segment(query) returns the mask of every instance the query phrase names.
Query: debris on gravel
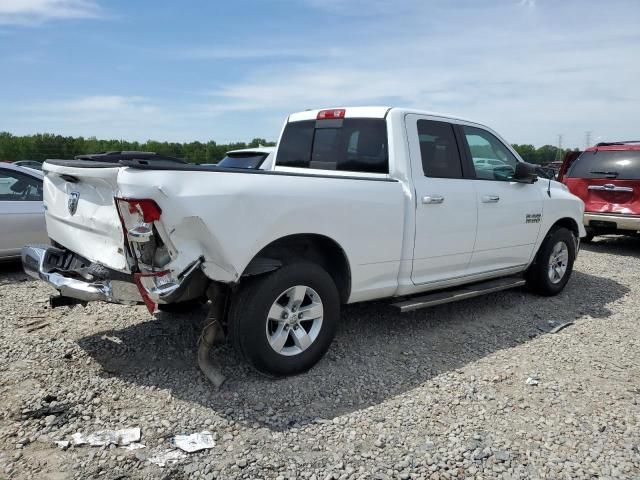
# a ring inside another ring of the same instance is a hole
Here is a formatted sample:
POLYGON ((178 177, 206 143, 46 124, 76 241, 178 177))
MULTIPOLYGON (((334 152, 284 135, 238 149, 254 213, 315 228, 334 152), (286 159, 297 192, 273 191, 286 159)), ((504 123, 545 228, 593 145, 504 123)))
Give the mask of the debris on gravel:
POLYGON ((317 480, 342 479, 565 478, 640 478, 640 239, 615 237, 596 240, 581 250, 572 279, 563 293, 547 299, 516 290, 400 315, 382 302, 345 306, 338 335, 326 357, 307 374, 276 380, 259 376, 239 360, 228 345, 220 346, 215 355, 229 381, 217 391, 197 368, 196 345, 207 311, 184 315, 160 313, 151 319, 144 307, 96 304, 48 309, 49 287, 22 274, 17 267, 0 267, 0 478, 95 478, 294 479, 317 480), (74 434, 140 428, 136 449, 113 444, 87 448, 69 443, 74 434), (195 432, 210 432, 211 447, 187 454, 171 444, 172 437, 195 432))

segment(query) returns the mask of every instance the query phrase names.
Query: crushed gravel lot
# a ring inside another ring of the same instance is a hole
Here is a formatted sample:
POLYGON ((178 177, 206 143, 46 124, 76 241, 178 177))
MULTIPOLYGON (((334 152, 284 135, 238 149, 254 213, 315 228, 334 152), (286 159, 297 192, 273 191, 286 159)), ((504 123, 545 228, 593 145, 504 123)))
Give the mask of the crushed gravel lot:
POLYGON ((640 478, 640 238, 610 237, 582 248, 572 278, 562 295, 542 299, 519 289, 401 315, 382 302, 344 307, 341 328, 327 356, 307 374, 279 380, 261 377, 242 363, 229 346, 219 347, 215 354, 229 380, 218 392, 208 383, 196 366, 196 345, 206 310, 189 315, 148 314, 145 308, 100 304, 48 310, 49 286, 26 278, 17 265, 0 265, 0 478, 38 479, 95 478, 311 479, 588 478, 640 478), (130 451, 114 445, 58 447, 53 441, 70 440, 72 434, 139 426, 145 448, 130 451), (211 431, 216 444, 210 449, 185 455, 177 463, 160 467, 149 460, 171 447, 170 440, 176 434, 211 431), (568 322, 575 322, 555 334, 551 330, 568 322))

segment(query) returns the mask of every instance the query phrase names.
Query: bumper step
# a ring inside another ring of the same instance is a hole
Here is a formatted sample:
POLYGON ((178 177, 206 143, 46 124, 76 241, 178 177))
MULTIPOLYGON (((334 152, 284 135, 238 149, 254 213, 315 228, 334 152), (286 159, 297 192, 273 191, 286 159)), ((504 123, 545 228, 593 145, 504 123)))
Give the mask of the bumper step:
POLYGON ((438 291, 417 297, 409 298, 399 302, 393 303, 392 306, 397 308, 402 312, 406 312, 467 299, 508 289, 520 287, 525 285, 525 280, 521 277, 504 277, 506 278, 495 279, 463 286, 456 289, 449 289, 445 291, 438 291))

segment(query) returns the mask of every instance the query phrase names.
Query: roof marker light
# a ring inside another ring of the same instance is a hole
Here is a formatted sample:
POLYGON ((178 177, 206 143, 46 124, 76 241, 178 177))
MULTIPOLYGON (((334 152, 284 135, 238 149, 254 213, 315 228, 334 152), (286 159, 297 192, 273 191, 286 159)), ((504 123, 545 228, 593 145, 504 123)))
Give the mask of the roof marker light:
POLYGON ((317 116, 317 120, 340 119, 344 119, 346 111, 345 109, 332 109, 330 110, 323 110, 319 111, 317 116))

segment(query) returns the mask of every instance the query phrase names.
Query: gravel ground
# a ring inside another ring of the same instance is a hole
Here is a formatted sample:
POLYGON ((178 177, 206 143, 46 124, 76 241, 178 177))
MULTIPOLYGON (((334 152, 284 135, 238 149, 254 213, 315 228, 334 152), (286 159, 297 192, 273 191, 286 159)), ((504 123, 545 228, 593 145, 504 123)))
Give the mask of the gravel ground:
POLYGON ((261 377, 242 364, 227 345, 215 353, 230 381, 215 392, 195 366, 195 346, 206 311, 176 317, 161 313, 152 319, 144 308, 99 304, 48 311, 49 287, 26 278, 14 264, 0 269, 0 478, 203 478, 324 479, 493 478, 640 478, 640 239, 618 237, 600 240, 583 248, 568 287, 556 298, 542 298, 517 290, 401 315, 381 302, 345 307, 340 331, 326 358, 307 374, 275 381, 261 377), (69 439, 73 433, 140 426, 144 449, 130 451, 117 447, 73 446, 63 451, 52 442, 69 439), (162 468, 148 461, 155 454, 169 448, 173 434, 213 431, 215 447, 188 455, 180 463, 162 468), (557 333, 550 330, 567 322, 575 323, 557 333))

